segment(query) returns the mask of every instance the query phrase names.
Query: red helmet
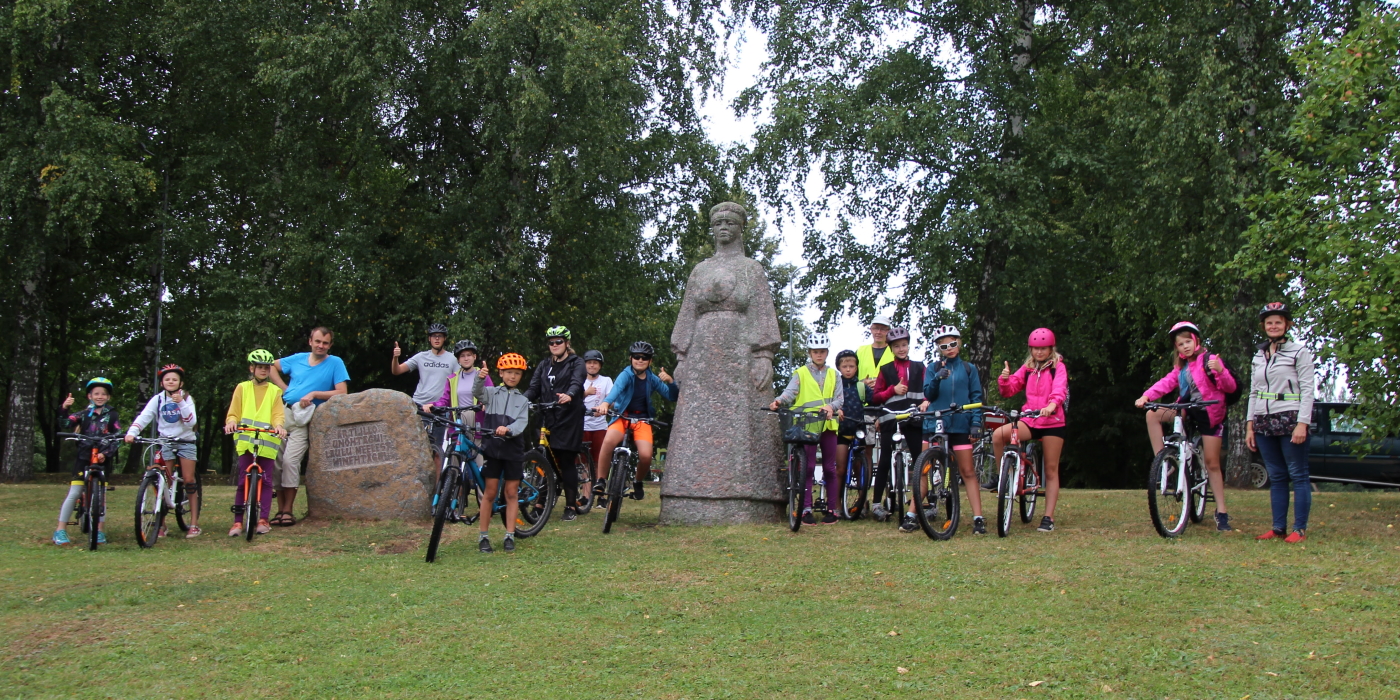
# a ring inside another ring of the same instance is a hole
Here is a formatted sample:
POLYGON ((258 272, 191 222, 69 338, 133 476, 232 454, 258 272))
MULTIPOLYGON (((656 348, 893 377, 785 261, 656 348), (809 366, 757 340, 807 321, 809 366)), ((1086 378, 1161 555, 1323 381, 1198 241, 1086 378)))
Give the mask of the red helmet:
POLYGON ((158 373, 158 380, 163 379, 164 375, 171 372, 177 373, 183 382, 185 376, 185 372, 183 368, 176 364, 169 364, 162 367, 158 373))
POLYGON ((1030 333, 1028 340, 1028 347, 1052 347, 1056 345, 1056 339, 1053 331, 1047 328, 1038 328, 1030 333))

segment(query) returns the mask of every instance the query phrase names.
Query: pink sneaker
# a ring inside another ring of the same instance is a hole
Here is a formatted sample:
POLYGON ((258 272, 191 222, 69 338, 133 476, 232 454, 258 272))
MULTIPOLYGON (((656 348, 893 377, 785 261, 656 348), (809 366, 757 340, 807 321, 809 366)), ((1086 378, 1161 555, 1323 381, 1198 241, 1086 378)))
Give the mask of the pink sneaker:
POLYGON ((243 535, 243 525, 240 523, 235 523, 229 531, 228 534, 229 537, 237 537, 243 535))
POLYGON ((191 526, 188 531, 185 537, 187 539, 191 539, 199 536, 203 532, 200 528, 196 526, 191 526))
POLYGON ((256 529, 256 534, 266 534, 271 531, 271 527, 268 520, 264 519, 260 519, 256 529))

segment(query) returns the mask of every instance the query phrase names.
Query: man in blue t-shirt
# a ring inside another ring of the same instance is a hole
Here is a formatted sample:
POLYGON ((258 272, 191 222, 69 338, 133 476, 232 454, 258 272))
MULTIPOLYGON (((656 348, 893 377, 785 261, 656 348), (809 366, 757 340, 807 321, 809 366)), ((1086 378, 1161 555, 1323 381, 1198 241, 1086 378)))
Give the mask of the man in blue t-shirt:
POLYGON ((308 427, 316 407, 335 395, 347 393, 349 376, 342 359, 329 354, 333 340, 333 333, 325 327, 317 327, 311 331, 309 343, 312 352, 295 354, 279 359, 273 364, 272 381, 283 390, 283 399, 287 404, 284 426, 287 432, 278 461, 278 513, 269 522, 273 525, 289 526, 296 524, 293 509, 299 486, 301 462, 309 447, 308 427), (290 376, 290 381, 285 380, 283 375, 290 376))

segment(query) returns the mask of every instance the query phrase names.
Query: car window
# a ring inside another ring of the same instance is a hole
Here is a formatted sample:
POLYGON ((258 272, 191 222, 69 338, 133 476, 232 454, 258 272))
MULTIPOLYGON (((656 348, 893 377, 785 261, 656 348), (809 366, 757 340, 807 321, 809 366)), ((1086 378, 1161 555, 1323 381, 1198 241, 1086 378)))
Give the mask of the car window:
POLYGON ((1331 419, 1331 428, 1333 433, 1340 433, 1359 434, 1363 431, 1361 423, 1348 414, 1343 413, 1339 414, 1334 410, 1331 419))

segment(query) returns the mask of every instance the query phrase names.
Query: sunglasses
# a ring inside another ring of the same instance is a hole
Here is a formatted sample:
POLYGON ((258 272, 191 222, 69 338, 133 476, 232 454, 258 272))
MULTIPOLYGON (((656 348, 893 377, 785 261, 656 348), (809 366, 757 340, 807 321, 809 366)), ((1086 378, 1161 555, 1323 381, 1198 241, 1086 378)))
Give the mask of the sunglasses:
POLYGON ((557 346, 565 344, 566 340, 555 338, 557 339, 552 339, 548 341, 548 346, 557 346))
POLYGON ((638 354, 631 355, 632 360, 646 361, 650 361, 652 359, 651 356, 638 354))
POLYGON ((959 341, 953 341, 943 344, 938 344, 938 348, 941 350, 946 350, 953 349, 959 347, 960 343, 959 341))

